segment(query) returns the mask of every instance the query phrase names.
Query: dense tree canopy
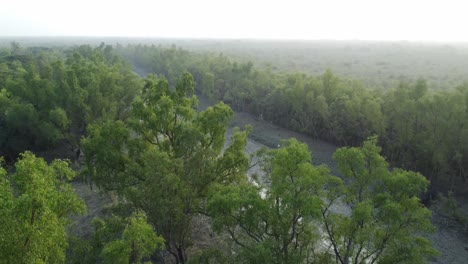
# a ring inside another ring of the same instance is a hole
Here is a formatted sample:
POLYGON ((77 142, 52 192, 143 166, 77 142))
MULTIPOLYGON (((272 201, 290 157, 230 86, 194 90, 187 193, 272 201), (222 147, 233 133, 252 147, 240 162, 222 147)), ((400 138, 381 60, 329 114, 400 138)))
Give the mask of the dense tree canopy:
POLYGON ((165 248, 177 263, 187 263, 190 249, 197 238, 193 237, 193 224, 203 216, 230 250, 222 252, 219 247, 202 252, 193 262, 263 263, 422 263, 437 253, 423 235, 433 230, 430 211, 421 205, 420 197, 430 188, 434 190, 464 192, 468 189, 468 86, 464 85, 447 91, 431 91, 423 79, 386 90, 367 89, 358 81, 338 77, 329 70, 317 76, 294 73, 284 74, 254 67, 252 63, 235 62, 222 55, 192 53, 181 49, 150 46, 82 46, 70 48, 23 48, 15 42, 10 49, 0 50, 0 153, 10 163, 20 157, 10 174, 0 168, 0 226, 5 227, 0 230, 0 262, 13 263, 63 263, 68 242, 65 227, 69 215, 84 211, 83 203, 75 196, 68 183, 75 175, 66 162, 54 161, 49 165, 26 150, 41 150, 67 143, 79 154, 84 149, 86 161, 82 173, 90 184, 104 191, 116 191, 120 212, 93 221, 94 233, 83 240, 72 241, 74 246, 68 253, 70 263, 90 262, 131 263, 154 260, 156 251, 165 248), (258 155, 261 171, 256 177, 246 177, 249 161, 245 154, 248 131, 227 130, 234 114, 230 107, 294 130, 344 146, 334 154, 340 174, 332 176, 327 166, 313 167, 307 146, 293 139, 284 141, 281 148, 260 151, 258 155), (200 112, 195 90, 211 98, 223 101, 200 112), (145 72, 155 72, 144 79, 138 78, 128 63, 145 72), (231 134, 231 143, 226 143, 226 134, 231 134))
POLYGON ((193 94, 194 84, 191 75, 184 74, 174 89, 170 88, 167 81, 153 76, 148 78, 140 96, 133 103, 131 116, 127 122, 111 121, 90 128, 89 135, 83 142, 88 170, 91 180, 99 186, 108 190, 118 190, 121 196, 148 215, 148 220, 165 239, 167 250, 173 255, 178 263, 185 263, 187 258, 185 250, 192 244, 190 225, 194 216, 202 209, 204 199, 211 185, 215 183, 225 185, 243 180, 249 162, 244 153, 246 142, 246 132, 234 132, 232 143, 223 150, 227 127, 233 114, 232 110, 226 105, 221 103, 200 112, 196 111, 197 99, 193 94))
POLYGON ((111 52, 112 47, 102 45, 95 48, 88 46, 82 46, 63 51, 46 49, 11 49, 10 53, 0 57, 0 154, 12 160, 21 152, 25 150, 37 150, 50 148, 60 140, 64 140, 70 143, 71 147, 78 148, 80 137, 85 134, 87 125, 103 118, 109 118, 120 119, 125 118, 128 108, 140 86, 139 80, 130 67, 111 52))

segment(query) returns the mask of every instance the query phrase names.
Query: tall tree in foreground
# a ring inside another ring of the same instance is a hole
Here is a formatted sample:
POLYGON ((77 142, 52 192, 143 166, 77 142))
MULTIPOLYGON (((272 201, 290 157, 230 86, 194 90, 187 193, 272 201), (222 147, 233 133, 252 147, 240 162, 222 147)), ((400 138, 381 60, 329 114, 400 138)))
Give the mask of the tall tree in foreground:
POLYGON ((388 164, 380 154, 381 148, 376 146, 377 138, 373 137, 366 140, 361 148, 340 148, 334 154, 339 170, 346 180, 344 185, 329 189, 326 205, 322 209, 323 222, 327 240, 331 247, 338 263, 344 264, 349 263, 424 263, 431 257, 437 255, 437 252, 432 246, 429 240, 421 235, 434 230, 430 221, 431 212, 422 205, 418 196, 427 190, 428 182, 421 174, 395 168, 390 170, 388 164), (333 212, 331 206, 335 204, 340 200, 350 208, 350 212, 346 214, 333 212))
POLYGON ((244 153, 247 132, 233 132, 232 143, 223 150, 227 128, 234 112, 226 105, 221 103, 200 112, 196 112, 197 100, 194 94, 194 83, 190 74, 184 74, 174 89, 170 88, 166 80, 149 77, 140 97, 133 103, 131 117, 126 123, 119 121, 109 121, 99 126, 92 126, 89 130, 89 137, 83 141, 86 156, 87 172, 98 186, 107 190, 117 190, 122 198, 135 208, 143 210, 156 230, 166 241, 166 248, 174 257, 177 263, 185 263, 187 259, 186 249, 192 245, 191 232, 192 219, 202 208, 208 191, 214 183, 225 185, 244 180, 248 161, 244 153))
POLYGON ((56 160, 49 165, 41 158, 37 158, 32 154, 28 152, 22 154, 16 164, 16 172, 9 176, 4 169, 0 167, 0 263, 63 263, 65 259, 65 250, 67 246, 67 236, 65 228, 69 215, 81 213, 85 210, 85 205, 75 194, 68 182, 74 177, 74 173, 68 166, 68 162, 56 160))
POLYGON ((260 155, 263 170, 265 174, 259 177, 259 184, 246 184, 221 187, 211 195, 209 205, 209 212, 213 217, 215 230, 226 232, 230 235, 234 245, 233 250, 235 259, 241 263, 279 263, 283 264, 292 263, 312 263, 320 260, 318 258, 320 250, 320 233, 319 229, 320 209, 323 203, 321 198, 325 185, 333 185, 341 182, 338 178, 330 176, 328 168, 324 166, 316 167, 311 164, 311 154, 306 145, 294 139, 283 141, 281 149, 268 150, 260 155))

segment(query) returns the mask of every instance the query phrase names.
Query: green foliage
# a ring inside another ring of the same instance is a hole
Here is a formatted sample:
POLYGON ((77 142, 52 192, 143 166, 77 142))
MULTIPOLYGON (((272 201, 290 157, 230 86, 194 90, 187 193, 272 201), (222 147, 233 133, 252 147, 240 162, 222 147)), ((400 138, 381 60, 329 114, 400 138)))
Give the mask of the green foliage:
MULTIPOLYGON (((428 90, 428 82, 422 79, 384 91, 367 89, 360 82, 339 77, 329 70, 316 77, 300 73, 276 73, 269 69, 255 69, 252 63, 235 62, 222 55, 200 54, 179 49, 142 46, 118 47, 117 51, 134 63, 158 74, 162 79, 151 74, 143 83, 114 52, 111 46, 84 46, 68 49, 22 48, 14 42, 11 49, 0 54, 0 154, 12 161, 21 151, 47 149, 63 141, 78 149, 81 136, 86 156, 85 175, 102 189, 118 191, 119 198, 134 210, 145 212, 145 216, 135 214, 125 230, 121 220, 94 221, 95 233, 89 242, 76 241, 77 248, 71 255, 73 264, 81 261, 138 262, 164 243, 153 234, 145 219, 165 238, 165 246, 178 262, 187 262, 186 249, 192 245, 191 222, 200 212, 213 215, 213 226, 216 231, 229 233, 233 243, 233 251, 227 255, 215 250, 201 253, 193 262, 232 262, 245 262, 298 263, 311 261, 330 262, 336 258, 340 262, 420 263, 436 253, 428 241, 419 235, 432 230, 429 211, 421 206, 418 197, 427 190, 429 182, 413 170, 421 172, 431 181, 432 189, 449 189, 462 192, 467 190, 468 165, 468 85, 448 91, 428 90), (371 135, 380 134, 382 150, 389 162, 405 169, 390 169, 375 138, 367 139, 362 148, 340 148, 334 156, 344 181, 330 176, 327 168, 311 166, 311 155, 305 146, 293 140, 284 142, 285 147, 260 154, 262 172, 256 185, 245 181, 248 160, 244 154, 247 132, 234 131, 231 144, 225 147, 225 134, 234 112, 223 102, 200 112, 196 112, 195 82, 199 92, 279 125, 342 145, 357 146, 371 135), (325 231, 328 245, 320 245, 321 231, 325 231), (347 205, 347 212, 336 212, 331 208, 347 205), (329 245, 333 252, 324 250, 329 245)), ((26 152, 16 166, 16 172, 9 176, 4 169, 0 169, 0 223, 3 228, 0 232, 0 259, 9 262, 63 262, 67 243, 64 228, 67 215, 81 211, 83 206, 65 182, 74 176, 65 163, 56 161, 50 165, 26 152)), ((454 206, 453 200, 446 199, 447 208, 454 206)), ((455 209, 453 217, 465 220, 455 209)))
POLYGON ((68 246, 65 226, 68 221, 68 216, 84 212, 85 208, 83 201, 76 196, 71 186, 68 182, 73 179, 75 174, 68 166, 67 161, 55 160, 49 165, 42 159, 36 157, 28 151, 20 156, 15 166, 15 172, 9 177, 4 169, 0 169, 0 222, 2 227, 0 231, 0 263, 63 263, 65 259, 65 250, 68 246))
POLYGON ((433 207, 434 212, 447 220, 454 221, 460 224, 464 231, 467 236, 468 234, 468 214, 462 210, 454 195, 451 192, 446 195, 448 196, 439 195, 436 200, 433 207))
POLYGON ((209 214, 213 216, 213 228, 219 232, 223 231, 229 234, 234 244, 233 250, 236 259, 242 263, 310 263, 316 256, 320 235, 316 224, 323 202, 320 197, 326 183, 338 180, 330 176, 327 167, 314 167, 311 163, 311 156, 307 146, 293 139, 282 142, 283 147, 279 149, 269 150, 261 154, 262 167, 265 174, 260 176, 260 183, 255 185, 248 183, 238 185, 220 186, 212 192, 208 205, 209 214))
POLYGON ((96 217, 92 220, 91 224, 94 230, 91 234, 85 237, 70 237, 70 245, 66 253, 67 263, 79 264, 80 263, 99 263, 103 261, 101 254, 105 245, 111 242, 119 239, 125 227, 125 219, 115 215, 105 216, 104 219, 96 217))
POLYGON ((92 221, 94 232, 87 237, 81 238, 75 237, 71 239, 70 247, 67 253, 67 263, 140 263, 143 259, 148 260, 156 250, 164 248, 164 239, 156 234, 153 230, 153 227, 148 224, 146 216, 143 212, 136 212, 126 217, 122 217, 115 215, 108 216, 103 219, 95 217, 92 221))
POLYGON ((193 95, 194 83, 190 74, 184 74, 174 89, 170 89, 167 81, 151 76, 147 79, 141 95, 133 104, 130 118, 126 122, 118 121, 108 121, 100 125, 90 126, 89 137, 82 141, 86 156, 87 169, 85 173, 100 187, 109 190, 113 189, 118 190, 121 197, 146 213, 148 220, 165 239, 167 250, 180 262, 184 263, 187 258, 185 251, 191 244, 191 235, 190 224, 196 212, 201 212, 206 195, 213 184, 225 185, 243 180, 248 161, 244 153, 247 132, 234 132, 231 144, 223 151, 226 131, 233 114, 232 110, 226 105, 221 103, 200 112, 196 112, 197 99, 193 95))
POLYGON ((13 53, 5 62, 0 59, 0 155, 6 155, 11 162, 20 152, 28 149, 33 150, 47 149, 61 141, 66 140, 74 148, 78 148, 79 140, 86 132, 86 126, 91 123, 98 122, 102 119, 123 119, 127 116, 128 108, 141 84, 130 67, 117 58, 110 56, 109 51, 103 47, 93 48, 89 46, 83 46, 76 48, 63 50, 44 50, 36 53, 34 49, 26 49, 20 54, 13 53))
POLYGON ((362 148, 342 148, 337 150, 334 156, 345 183, 338 178, 330 175, 327 167, 314 167, 311 163, 311 156, 306 145, 291 139, 282 143, 282 148, 260 152, 260 157, 263 173, 259 177, 259 183, 255 184, 248 183, 226 186, 220 186, 212 191, 208 204, 208 212, 213 218, 213 227, 215 231, 228 233, 233 243, 232 249, 234 262, 245 263, 331 263, 335 261, 341 263, 423 263, 438 253, 423 235, 434 230, 431 221, 431 212, 421 205, 418 195, 426 191, 429 182, 418 173, 396 169, 390 171, 387 163, 380 153, 381 149, 376 144, 377 138, 373 137, 365 141, 362 148))
POLYGON ((164 239, 155 234, 152 227, 147 223, 146 216, 144 213, 139 212, 134 214, 129 218, 129 222, 123 232, 121 239, 113 241, 105 245, 102 254, 105 263, 120 263, 124 264, 129 263, 141 263, 142 258, 148 258, 158 248, 164 247, 164 239))
POLYGON ((435 256, 437 252, 422 234, 435 230, 431 223, 431 212, 422 205, 418 197, 422 193, 426 191, 429 182, 419 173, 397 169, 389 170, 388 164, 380 154, 381 149, 377 145, 377 138, 373 137, 366 140, 361 148, 342 148, 337 150, 334 156, 340 171, 345 178, 346 185, 329 189, 332 195, 328 197, 329 203, 321 209, 328 242, 332 247, 339 263, 425 263, 428 258, 435 256), (332 205, 338 203, 339 199, 352 209, 349 214, 337 213, 330 209, 332 205))

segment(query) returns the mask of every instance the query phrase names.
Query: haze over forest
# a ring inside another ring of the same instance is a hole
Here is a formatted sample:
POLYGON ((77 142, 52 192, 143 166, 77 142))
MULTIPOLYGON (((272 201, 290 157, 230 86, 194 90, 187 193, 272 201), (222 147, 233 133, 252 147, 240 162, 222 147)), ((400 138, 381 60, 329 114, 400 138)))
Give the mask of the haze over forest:
POLYGON ((466 7, 462 1, 448 0, 381 1, 361 0, 300 1, 258 0, 220 1, 98 0, 14 0, 0 3, 0 264, 55 263, 258 264, 465 263, 468 257, 468 43, 466 7))

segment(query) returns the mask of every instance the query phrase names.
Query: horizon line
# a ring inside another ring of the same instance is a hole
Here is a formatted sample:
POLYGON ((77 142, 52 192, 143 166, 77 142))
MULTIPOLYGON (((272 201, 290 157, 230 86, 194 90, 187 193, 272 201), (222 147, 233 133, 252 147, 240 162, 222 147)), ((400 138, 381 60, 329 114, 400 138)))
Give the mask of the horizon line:
POLYGON ((28 39, 36 39, 43 38, 56 39, 60 38, 71 39, 83 38, 88 39, 97 39, 101 38, 106 39, 145 39, 152 40, 150 39, 159 40, 197 40, 201 41, 205 40, 222 41, 250 41, 263 42, 261 41, 270 42, 342 42, 385 42, 421 43, 439 43, 437 44, 445 43, 468 44, 468 40, 428 40, 420 39, 422 40, 413 39, 415 40, 401 39, 357 39, 359 38, 351 39, 344 39, 336 38, 337 39, 328 38, 270 38, 226 37, 179 37, 157 36, 133 36, 117 35, 113 36, 105 35, 101 36, 93 35, 0 35, 0 39, 12 39, 17 38, 28 39))

